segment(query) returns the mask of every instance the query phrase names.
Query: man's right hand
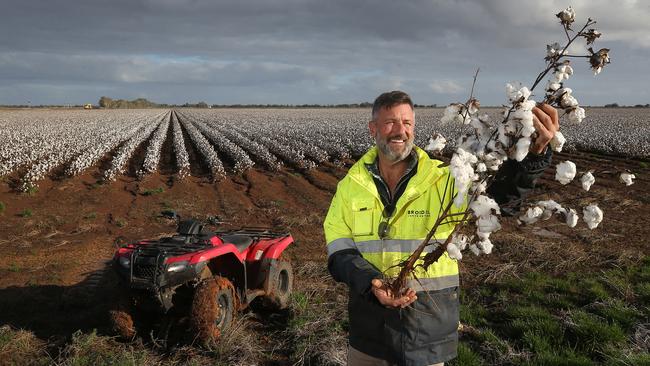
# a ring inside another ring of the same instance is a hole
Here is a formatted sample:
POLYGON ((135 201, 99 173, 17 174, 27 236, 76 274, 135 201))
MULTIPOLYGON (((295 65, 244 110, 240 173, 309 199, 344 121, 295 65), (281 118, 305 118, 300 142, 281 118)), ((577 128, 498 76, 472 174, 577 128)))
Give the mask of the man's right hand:
POLYGON ((409 288, 408 288, 403 296, 394 299, 392 292, 388 287, 384 287, 383 281, 379 279, 373 279, 371 283, 371 291, 382 305, 393 308, 404 308, 408 306, 416 300, 417 298, 415 291, 409 288))

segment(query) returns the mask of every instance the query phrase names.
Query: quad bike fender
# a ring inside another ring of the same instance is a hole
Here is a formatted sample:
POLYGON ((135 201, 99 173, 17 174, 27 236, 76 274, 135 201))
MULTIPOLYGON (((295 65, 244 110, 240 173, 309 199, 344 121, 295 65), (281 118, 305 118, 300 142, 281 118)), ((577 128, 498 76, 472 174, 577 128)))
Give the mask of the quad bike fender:
POLYGON ((222 256, 228 254, 232 254, 242 263, 245 259, 245 254, 239 252, 235 246, 231 244, 224 244, 201 252, 197 255, 196 253, 190 253, 181 256, 170 258, 166 261, 166 264, 170 264, 176 262, 187 261, 191 264, 195 264, 209 261, 214 258, 222 256))
POLYGON ((273 240, 260 242, 251 247, 246 258, 246 260, 250 262, 262 260, 262 261, 275 260, 279 259, 281 255, 288 246, 292 244, 295 241, 291 235, 287 235, 287 236, 273 240))

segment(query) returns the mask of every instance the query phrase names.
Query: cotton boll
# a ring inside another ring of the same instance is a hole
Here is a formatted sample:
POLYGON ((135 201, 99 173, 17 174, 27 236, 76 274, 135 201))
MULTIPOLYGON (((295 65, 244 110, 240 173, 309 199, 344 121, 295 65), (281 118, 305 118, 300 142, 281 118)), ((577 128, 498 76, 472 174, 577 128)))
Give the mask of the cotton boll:
POLYGON ((447 246, 446 250, 450 258, 457 260, 461 260, 462 258, 462 254, 460 248, 454 243, 449 243, 447 246))
POLYGON ((477 157, 471 153, 466 151, 461 148, 458 148, 452 157, 449 168, 452 176, 454 177, 458 191, 458 193, 454 201, 455 207, 461 207, 465 200, 465 196, 475 176, 473 165, 477 163, 477 157))
POLYGON ((597 205, 593 204, 592 205, 586 206, 583 210, 583 219, 587 224, 590 229, 596 228, 603 218, 603 212, 597 205))
MULTIPOLYGON (((529 99, 527 99, 527 100, 519 104, 519 108, 525 111, 532 111, 532 110, 536 105, 536 104, 535 100, 529 99)), ((532 116, 531 114, 531 118, 532 120, 532 116)))
POLYGON ((525 101, 529 97, 531 93, 528 88, 521 85, 521 83, 515 82, 506 84, 506 94, 511 102, 520 102, 525 101))
POLYGON ((474 201, 470 203, 470 208, 474 213, 476 217, 488 216, 495 212, 496 214, 500 214, 500 209, 497 203, 493 199, 489 197, 484 195, 479 195, 474 201))
POLYGON ((571 66, 567 64, 565 64, 558 67, 558 71, 562 72, 563 73, 567 73, 565 74, 571 75, 573 74, 573 70, 571 66))
POLYGON ((493 248, 493 244, 491 243, 490 239, 484 239, 486 240, 482 240, 477 243, 477 247, 485 254, 489 254, 491 253, 493 248))
POLYGON ((537 206, 543 209, 543 212, 539 219, 543 220, 547 220, 552 217, 553 213, 563 213, 567 211, 558 203, 553 200, 545 200, 543 201, 538 201, 537 206))
POLYGON ((591 172, 587 172, 582 175, 582 176, 580 180, 581 181, 582 187, 585 191, 588 191, 595 181, 595 179, 591 172))
POLYGON ((520 133, 522 137, 530 137, 535 131, 535 129, 532 117, 528 120, 521 120, 521 123, 522 127, 520 133))
POLYGON ((559 43, 556 42, 550 45, 547 45, 547 58, 551 58, 556 56, 559 55, 562 50, 562 48, 559 43))
POLYGON ((463 107, 463 105, 458 103, 453 103, 446 107, 446 108, 441 119, 442 124, 443 123, 450 123, 455 121, 457 116, 460 114, 463 107))
POLYGON ((568 93, 564 93, 566 94, 563 94, 560 100, 560 105, 564 108, 573 108, 578 107, 578 103, 577 99, 570 94, 568 93))
POLYGON ((564 144, 565 144, 566 140, 566 139, 560 131, 556 131, 553 137, 550 142, 551 149, 556 152, 561 152, 564 144))
POLYGON ((529 208, 526 212, 526 214, 519 217, 519 220, 527 224, 531 224, 534 223, 539 220, 543 213, 543 209, 537 206, 529 208))
POLYGON ((424 149, 425 151, 434 152, 438 152, 443 150, 445 146, 447 141, 446 140, 443 136, 437 133, 434 136, 429 139, 429 143, 428 144, 424 149))
POLYGON ((514 159, 518 161, 522 161, 527 155, 529 151, 531 142, 531 139, 528 137, 521 137, 517 142, 515 147, 514 158, 514 159))
POLYGON ((487 216, 482 216, 478 219, 477 223, 477 227, 478 233, 489 233, 497 231, 501 228, 500 224, 497 217, 493 215, 487 216))
POLYGON ((577 211, 573 209, 569 209, 569 210, 566 214, 566 225, 572 228, 575 227, 578 221, 578 216, 577 211))
POLYGON ((562 84, 559 82, 549 80, 546 87, 546 90, 550 92, 554 92, 561 88, 562 84))
POLYGON ((528 120, 532 121, 533 119, 533 115, 532 110, 528 110, 521 108, 517 108, 511 115, 512 118, 518 120, 528 120))
POLYGON ((577 107, 573 109, 568 113, 569 122, 577 124, 582 122, 582 121, 585 117, 585 110, 581 107, 577 107))
POLYGON ((564 10, 555 15, 560 19, 560 20, 562 24, 566 26, 569 30, 570 25, 574 22, 576 14, 574 9, 573 9, 571 5, 564 10))
POLYGON ((537 202, 537 206, 553 211, 559 211, 563 209, 561 205, 555 201, 553 200, 542 200, 544 201, 539 201, 537 202))
POLYGON ((453 234, 451 241, 453 243, 461 250, 465 250, 469 242, 469 238, 464 234, 453 234))
POLYGON ((556 172, 555 179, 563 185, 570 183, 574 178, 576 174, 576 167, 574 163, 570 161, 565 161, 560 163, 556 167, 556 172))
POLYGON ((633 184, 633 179, 635 179, 635 175, 630 173, 625 172, 620 174, 619 180, 620 182, 626 184, 626 186, 629 186, 633 184))

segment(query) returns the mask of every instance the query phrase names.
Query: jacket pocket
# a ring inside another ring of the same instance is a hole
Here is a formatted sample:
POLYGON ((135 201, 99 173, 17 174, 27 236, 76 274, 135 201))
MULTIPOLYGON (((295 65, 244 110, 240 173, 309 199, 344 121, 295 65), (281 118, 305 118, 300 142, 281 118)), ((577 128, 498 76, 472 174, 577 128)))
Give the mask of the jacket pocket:
POLYGON ((352 232, 353 236, 365 236, 373 234, 374 216, 373 202, 363 201, 352 201, 352 207, 353 219, 352 232))
POLYGON ((439 343, 457 332, 459 320, 459 291, 458 286, 437 291, 425 292, 421 292, 417 293, 418 299, 413 304, 413 308, 407 308, 403 313, 404 328, 406 340, 406 344, 411 344, 417 347, 439 343))

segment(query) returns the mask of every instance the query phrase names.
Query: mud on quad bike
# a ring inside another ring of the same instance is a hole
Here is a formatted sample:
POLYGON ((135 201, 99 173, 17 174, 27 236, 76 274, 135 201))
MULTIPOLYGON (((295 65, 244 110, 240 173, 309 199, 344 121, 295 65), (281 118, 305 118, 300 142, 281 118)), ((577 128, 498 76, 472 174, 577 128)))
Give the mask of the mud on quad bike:
POLYGON ((198 221, 186 220, 179 223, 177 235, 154 240, 146 240, 121 246, 113 256, 113 266, 118 278, 118 293, 110 313, 113 330, 122 338, 131 339, 136 335, 136 330, 145 318, 160 320, 160 334, 168 334, 174 320, 185 319, 181 331, 186 333, 190 341, 205 344, 218 340, 222 330, 232 322, 236 312, 247 308, 254 299, 261 297, 263 307, 272 310, 281 310, 288 307, 293 281, 291 262, 280 259, 281 254, 293 241, 291 234, 255 227, 230 230, 209 231, 198 221))

